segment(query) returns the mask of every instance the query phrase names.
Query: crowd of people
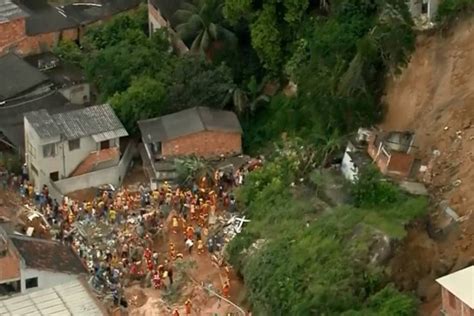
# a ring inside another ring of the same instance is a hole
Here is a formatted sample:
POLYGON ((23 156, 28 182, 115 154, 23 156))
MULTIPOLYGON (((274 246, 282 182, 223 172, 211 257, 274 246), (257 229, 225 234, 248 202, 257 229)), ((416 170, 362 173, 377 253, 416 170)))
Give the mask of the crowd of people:
MULTIPOLYGON (((215 218, 216 213, 226 210, 233 213, 236 209, 236 202, 232 192, 234 187, 242 184, 246 173, 253 169, 247 166, 233 172, 226 172, 217 169, 213 176, 201 177, 188 189, 173 186, 166 182, 154 190, 142 185, 134 193, 125 188, 100 190, 94 199, 87 201, 76 201, 65 196, 59 201, 50 197, 48 185, 43 185, 41 192, 34 192, 32 183, 28 181, 27 174, 22 174, 17 183, 22 198, 33 202, 55 230, 54 238, 70 245, 89 268, 91 275, 90 284, 99 292, 105 295, 111 294, 115 305, 128 306, 124 296, 124 288, 136 281, 159 290, 172 286, 174 281, 174 264, 176 260, 192 254, 195 247, 198 255, 217 250, 223 245, 218 236, 209 236, 208 224, 210 218, 215 218), (104 227, 99 240, 95 239, 85 229, 104 227), (173 240, 182 240, 183 245, 177 245, 167 238, 167 233, 179 236, 173 240), (179 248, 186 251, 179 252, 179 248)), ((228 279, 222 283, 222 295, 229 298, 230 284, 228 279)), ((187 300, 185 305, 186 315, 191 313, 192 300, 187 300)), ((172 315, 180 315, 176 309, 172 315)))

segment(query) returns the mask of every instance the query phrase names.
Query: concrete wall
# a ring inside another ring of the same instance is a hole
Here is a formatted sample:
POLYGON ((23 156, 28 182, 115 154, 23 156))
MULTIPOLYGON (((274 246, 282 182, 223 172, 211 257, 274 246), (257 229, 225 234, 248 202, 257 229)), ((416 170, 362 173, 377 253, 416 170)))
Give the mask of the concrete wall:
POLYGON ((65 88, 60 89, 59 92, 67 99, 72 103, 75 104, 82 104, 86 103, 90 101, 90 85, 87 83, 82 83, 84 84, 80 84, 65 88))
POLYGON ((163 27, 167 27, 168 25, 167 21, 163 18, 158 9, 154 7, 151 3, 148 3, 148 9, 149 29, 149 34, 151 34, 158 29, 162 28, 163 27))
POLYGON ((36 291, 42 289, 48 288, 66 283, 74 280, 78 278, 78 275, 49 271, 38 270, 34 269, 27 268, 22 270, 21 277, 21 293, 28 293, 36 291), (33 278, 38 276, 38 287, 26 289, 25 284, 26 279, 33 278))
POLYGON ((181 137, 162 143, 162 155, 166 157, 190 155, 194 155, 204 157, 214 157, 222 154, 227 155, 239 154, 242 152, 241 135, 240 133, 235 133, 215 132, 205 131, 181 137))
POLYGON ((346 149, 341 165, 341 171, 346 179, 352 182, 354 182, 359 172, 358 168, 356 167, 346 149))
POLYGON ((474 309, 472 309, 443 287, 442 290, 442 308, 447 316, 474 316, 474 309))
POLYGON ((408 6, 411 14, 413 18, 418 18, 423 15, 422 14, 422 5, 424 1, 428 1, 428 8, 427 6, 428 12, 426 13, 426 17, 431 21, 435 19, 437 14, 439 4, 440 0, 409 0, 408 2, 408 6))
POLYGON ((111 184, 115 186, 120 186, 127 171, 131 161, 136 152, 136 145, 131 143, 125 151, 118 165, 113 167, 92 172, 82 175, 61 180, 54 182, 54 186, 60 191, 62 195, 79 190, 93 187, 97 187, 104 184, 111 184))

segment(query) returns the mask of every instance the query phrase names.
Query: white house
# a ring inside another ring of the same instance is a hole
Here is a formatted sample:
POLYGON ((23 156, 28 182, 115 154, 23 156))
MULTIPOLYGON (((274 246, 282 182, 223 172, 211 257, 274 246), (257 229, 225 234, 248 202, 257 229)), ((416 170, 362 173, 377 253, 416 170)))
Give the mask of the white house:
POLYGON ((110 181, 111 177, 117 178, 117 170, 113 168, 118 166, 121 161, 120 138, 129 135, 109 104, 104 104, 52 115, 45 110, 42 110, 26 113, 24 117, 25 139, 25 159, 28 167, 30 178, 34 182, 35 190, 39 190, 45 184, 51 184, 63 194, 72 191, 117 181, 110 181), (74 178, 75 186, 71 187, 71 183, 64 180, 74 178), (102 170, 102 174, 94 173, 102 170))
POLYGON ((14 234, 8 235, 0 228, 0 239, 5 241, 3 250, 0 254, 0 267, 4 270, 0 275, 0 294, 28 293, 41 289, 48 288, 76 280, 80 277, 87 276, 88 271, 80 259, 70 247, 60 242, 14 234))
POLYGON ((409 0, 408 5, 413 18, 416 19, 420 19, 428 21, 433 21, 436 17, 440 0, 409 0))
POLYGON ((363 136, 365 129, 360 129, 356 137, 348 141, 341 165, 341 171, 346 179, 352 182, 356 181, 358 175, 362 168, 371 163, 371 159, 370 158, 366 151, 366 142, 363 136))

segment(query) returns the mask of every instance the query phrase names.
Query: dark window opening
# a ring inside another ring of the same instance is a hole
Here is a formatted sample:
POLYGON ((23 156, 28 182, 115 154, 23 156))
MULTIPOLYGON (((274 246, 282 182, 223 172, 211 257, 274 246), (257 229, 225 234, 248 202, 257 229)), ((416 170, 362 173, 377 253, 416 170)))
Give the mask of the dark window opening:
POLYGON ((421 13, 423 14, 427 14, 428 12, 428 3, 427 1, 423 1, 422 4, 421 9, 421 13))
POLYGON ((59 173, 57 172, 54 172, 50 173, 50 179, 53 181, 58 181, 59 179, 59 173))
POLYGON ((103 140, 100 144, 100 150, 107 149, 111 148, 110 147, 110 141, 108 140, 104 141, 103 140))
POLYGON ((73 139, 68 142, 69 150, 70 151, 72 151, 80 148, 80 139, 73 139))
POLYGON ((28 289, 38 287, 38 278, 36 277, 34 278, 30 278, 25 280, 25 285, 26 289, 28 289))

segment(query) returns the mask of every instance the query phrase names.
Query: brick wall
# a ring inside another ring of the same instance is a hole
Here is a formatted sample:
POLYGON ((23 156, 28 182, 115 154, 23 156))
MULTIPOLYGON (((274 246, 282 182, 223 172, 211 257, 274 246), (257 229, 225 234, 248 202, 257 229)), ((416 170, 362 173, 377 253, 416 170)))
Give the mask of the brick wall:
POLYGON ((408 177, 414 162, 414 157, 408 154, 396 152, 392 152, 390 160, 387 169, 387 173, 393 175, 401 177, 408 177))
POLYGON ((3 23, 0 23, 0 53, 4 52, 11 46, 17 44, 21 42, 26 38, 25 31, 25 18, 20 18, 14 20, 3 23))
POLYGON ((20 261, 16 253, 12 248, 13 247, 9 241, 9 248, 6 256, 0 258, 0 284, 4 281, 13 279, 20 278, 20 261))
POLYGON ((27 36, 25 29, 25 18, 21 18, 4 23, 0 23, 0 56, 10 51, 11 51, 23 56, 41 53, 43 52, 50 51, 57 43, 60 39, 75 40, 78 38, 78 31, 74 28, 56 32, 34 35, 36 36, 27 36))
POLYGON ((213 132, 205 131, 204 132, 196 133, 191 135, 185 136, 166 142, 162 143, 162 152, 163 156, 174 156, 189 155, 193 154, 197 156, 208 157, 218 156, 222 154, 226 155, 242 153, 241 134, 237 133, 213 132))
POLYGON ((474 316, 474 309, 472 309, 443 287, 442 289, 442 307, 446 314, 450 316, 474 316))

